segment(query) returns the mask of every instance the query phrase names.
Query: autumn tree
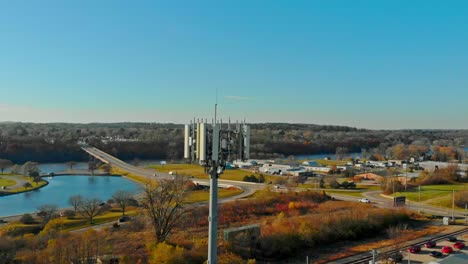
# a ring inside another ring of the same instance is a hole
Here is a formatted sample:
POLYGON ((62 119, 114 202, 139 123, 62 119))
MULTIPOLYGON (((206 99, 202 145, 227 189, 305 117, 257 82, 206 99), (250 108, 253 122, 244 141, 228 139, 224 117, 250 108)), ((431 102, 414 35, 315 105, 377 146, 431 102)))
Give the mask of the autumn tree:
POLYGON ((407 160, 408 158, 408 151, 407 147, 403 144, 398 144, 394 146, 393 146, 391 150, 392 154, 392 157, 396 159, 403 160, 407 160))
POLYGON ((100 204, 103 202, 99 199, 95 198, 86 198, 88 199, 83 199, 83 200, 79 207, 81 214, 87 218, 90 224, 93 224, 93 220, 95 216, 96 216, 100 213, 101 209, 100 204))
POLYGON ((424 145, 411 144, 409 145, 408 146, 408 152, 409 156, 416 157, 422 156, 423 155, 429 152, 429 147, 428 147, 424 145))
POLYGON ((144 189, 142 200, 142 204, 145 212, 150 218, 156 240, 159 243, 165 241, 168 236, 174 227, 176 227, 182 219, 186 212, 186 211, 183 207, 183 201, 187 193, 186 189, 184 188, 186 180, 182 177, 177 177, 173 180, 163 179, 157 183, 151 182, 147 182, 144 189))
POLYGON ((455 159, 456 155, 456 150, 452 147, 437 146, 433 146, 432 149, 433 151, 432 160, 436 161, 440 161, 445 162, 450 160, 455 159))
POLYGON ((0 169, 2 174, 3 174, 5 169, 10 167, 14 164, 9 160, 3 159, 0 159, 0 169))
POLYGON ((468 190, 463 190, 456 193, 454 198, 455 200, 455 205, 461 208, 466 208, 466 207, 468 204, 468 190))
POLYGON ((118 203, 122 210, 122 215, 125 215, 125 210, 128 205, 132 202, 133 197, 133 193, 128 191, 120 190, 114 193, 112 197, 116 203, 118 203))
POLYGON ((16 252, 15 241, 12 240, 6 236, 0 236, 0 264, 4 264, 15 263, 14 260, 16 256, 16 252))

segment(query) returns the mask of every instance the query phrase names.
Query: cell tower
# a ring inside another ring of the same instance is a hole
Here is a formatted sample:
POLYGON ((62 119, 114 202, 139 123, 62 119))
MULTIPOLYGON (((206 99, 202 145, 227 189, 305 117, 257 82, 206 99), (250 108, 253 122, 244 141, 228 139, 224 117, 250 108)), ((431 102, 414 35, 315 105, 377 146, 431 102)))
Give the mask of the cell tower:
POLYGON ((232 127, 230 123, 224 124, 216 119, 217 105, 215 105, 215 118, 211 125, 202 121, 195 122, 195 118, 190 124, 185 124, 184 137, 184 158, 192 162, 198 162, 210 176, 209 223, 208 260, 208 264, 217 264, 217 237, 218 215, 218 179, 225 169, 228 162, 235 160, 246 160, 250 158, 250 127, 244 123, 242 124, 237 123, 232 127))

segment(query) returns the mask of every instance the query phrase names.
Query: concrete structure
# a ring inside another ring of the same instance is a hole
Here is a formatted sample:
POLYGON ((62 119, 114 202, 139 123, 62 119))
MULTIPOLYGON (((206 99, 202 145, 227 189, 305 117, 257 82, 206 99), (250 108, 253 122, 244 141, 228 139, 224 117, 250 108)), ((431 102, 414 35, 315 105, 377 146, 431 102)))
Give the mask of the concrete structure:
POLYGON ((428 264, 464 264, 468 263, 468 255, 466 254, 454 254, 449 256, 444 259, 440 260, 437 262, 431 262, 428 264))
POLYGON ((431 161, 426 161, 424 162, 420 162, 419 165, 426 170, 430 172, 432 172, 435 170, 436 166, 439 168, 445 168, 452 165, 453 166, 458 166, 460 170, 465 171, 467 171, 468 169, 468 164, 460 163, 439 162, 431 161))
POLYGON ((328 167, 312 166, 304 166, 305 170, 308 171, 313 172, 317 172, 328 173, 331 169, 328 167))

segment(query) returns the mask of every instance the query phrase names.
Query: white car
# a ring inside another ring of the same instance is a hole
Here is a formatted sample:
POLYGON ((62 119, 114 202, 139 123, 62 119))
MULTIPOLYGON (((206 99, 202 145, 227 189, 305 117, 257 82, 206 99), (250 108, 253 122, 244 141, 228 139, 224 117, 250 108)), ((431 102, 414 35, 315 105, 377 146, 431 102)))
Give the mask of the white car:
POLYGON ((370 203, 370 200, 366 198, 362 198, 358 200, 359 202, 364 203, 370 203))

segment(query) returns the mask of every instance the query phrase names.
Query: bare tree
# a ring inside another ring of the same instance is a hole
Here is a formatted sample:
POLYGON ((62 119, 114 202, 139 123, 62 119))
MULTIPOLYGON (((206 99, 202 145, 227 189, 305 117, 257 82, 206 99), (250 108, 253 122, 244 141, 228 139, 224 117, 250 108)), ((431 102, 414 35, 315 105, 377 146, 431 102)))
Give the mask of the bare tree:
POLYGON ((118 190, 120 191, 116 191, 112 197, 115 201, 115 202, 119 204, 122 210, 122 215, 125 215, 125 209, 131 202, 133 197, 133 193, 128 191, 118 190))
POLYGON ((32 177, 37 176, 41 173, 40 172, 38 165, 40 165, 36 162, 27 161, 22 167, 23 173, 23 175, 32 177))
POLYGON ((165 241, 172 229, 177 226, 186 212, 182 205, 185 197, 187 193, 186 188, 184 188, 186 180, 182 177, 177 177, 173 180, 164 179, 157 183, 149 182, 145 185, 142 201, 143 208, 150 219, 152 224, 157 242, 161 242, 165 241))
POLYGON ((0 159, 0 169, 2 174, 3 174, 5 169, 10 167, 14 164, 9 160, 3 159, 0 159))
POLYGON ((92 198, 88 199, 83 199, 83 200, 79 207, 82 215, 88 218, 90 224, 93 224, 93 221, 94 217, 98 215, 101 211, 100 209, 101 209, 100 205, 102 201, 96 198, 92 198))
POLYGON ((58 206, 54 204, 46 204, 39 207, 38 208, 39 212, 37 215, 41 217, 43 221, 42 224, 45 225, 51 220, 56 217, 56 211, 58 210, 58 206))
POLYGON ((83 197, 80 195, 73 195, 75 196, 71 196, 68 201, 71 206, 73 206, 75 213, 77 212, 81 205, 83 201, 83 197))
POLYGON ((11 174, 18 175, 16 174, 20 174, 20 167, 16 164, 12 166, 11 170, 11 174))
POLYGON ((95 161, 89 161, 88 164, 88 170, 92 173, 90 174, 94 175, 94 172, 97 168, 97 162, 95 161))
POLYGON ((75 167, 76 163, 75 161, 69 161, 66 163, 70 170, 74 169, 73 168, 74 165, 75 167))
POLYGON ((406 241, 405 235, 408 231, 408 228, 406 224, 402 224, 398 225, 389 227, 386 231, 388 235, 392 242, 392 249, 394 250, 395 254, 399 254, 398 253, 402 247, 404 242, 406 241))

